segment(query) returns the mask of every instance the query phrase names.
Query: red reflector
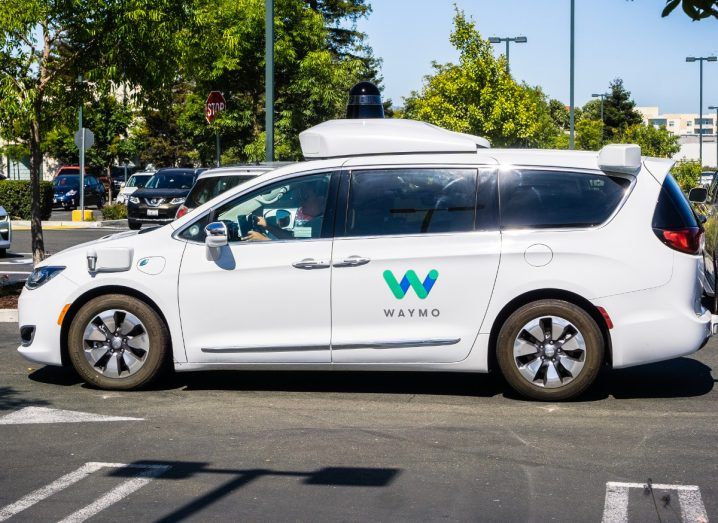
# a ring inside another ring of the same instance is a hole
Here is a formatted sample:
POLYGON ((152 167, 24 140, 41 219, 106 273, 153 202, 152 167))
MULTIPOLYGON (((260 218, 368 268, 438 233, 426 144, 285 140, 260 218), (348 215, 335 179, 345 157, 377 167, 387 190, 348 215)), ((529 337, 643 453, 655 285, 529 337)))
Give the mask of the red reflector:
POLYGON ((180 218, 189 212, 189 210, 186 206, 182 205, 178 208, 175 219, 179 219, 180 218))
POLYGON ((692 254, 699 254, 701 247, 702 230, 697 227, 687 228, 670 230, 655 228, 654 232, 663 243, 672 248, 681 252, 692 254))
POLYGON ((611 319, 607 311, 602 307, 597 307, 598 310, 604 319, 608 328, 608 329, 612 329, 614 325, 613 324, 611 319))

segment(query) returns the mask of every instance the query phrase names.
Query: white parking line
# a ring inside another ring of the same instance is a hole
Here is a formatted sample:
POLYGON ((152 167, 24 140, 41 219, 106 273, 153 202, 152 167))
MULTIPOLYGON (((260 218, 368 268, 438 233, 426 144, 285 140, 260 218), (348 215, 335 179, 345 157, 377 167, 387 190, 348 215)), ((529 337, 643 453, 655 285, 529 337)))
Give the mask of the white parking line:
MULTIPOLYGON (((68 487, 100 469, 111 464, 102 463, 93 462, 89 462, 72 472, 61 477, 55 481, 41 488, 30 493, 14 503, 0 509, 0 521, 4 521, 18 513, 23 511, 42 500, 68 487)), ((115 466, 122 466, 119 464, 112 464, 115 466)))
POLYGON ((88 462, 72 472, 61 477, 48 485, 34 491, 15 502, 0 509, 0 522, 4 521, 49 497, 76 483, 103 468, 120 468, 137 469, 136 477, 129 480, 102 496, 96 501, 65 518, 62 522, 81 522, 94 515, 131 494, 168 470, 170 466, 160 465, 149 465, 95 462, 88 462))
MULTIPOLYGON (((629 488, 644 489, 648 485, 641 483, 607 482, 603 516, 602 523, 628 523, 629 488)), ((650 484, 653 490, 672 490, 677 491, 681 510, 681 518, 684 523, 708 523, 707 513, 700 494, 699 486, 690 485, 650 484)))
POLYGON ((59 523, 80 523, 84 521, 133 493, 149 483, 153 479, 160 476, 170 468, 169 466, 157 465, 130 465, 129 468, 136 468, 141 470, 136 477, 125 482, 104 495, 92 503, 61 520, 59 523))

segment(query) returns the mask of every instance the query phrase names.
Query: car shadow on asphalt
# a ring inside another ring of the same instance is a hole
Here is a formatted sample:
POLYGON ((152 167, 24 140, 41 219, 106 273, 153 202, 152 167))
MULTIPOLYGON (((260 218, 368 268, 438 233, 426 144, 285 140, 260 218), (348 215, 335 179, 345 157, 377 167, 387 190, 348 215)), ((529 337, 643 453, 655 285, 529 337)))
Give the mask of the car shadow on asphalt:
MULTIPOLYGON (((174 390, 307 392, 373 394, 435 395, 487 397, 502 395, 508 399, 525 400, 513 391, 498 372, 487 374, 426 372, 310 371, 229 371, 204 371, 181 373, 169 373, 148 387, 147 390, 164 391, 174 390)), ((575 402, 589 402, 602 400, 612 397, 618 399, 647 398, 674 398, 702 396, 712 391, 716 381, 711 374, 712 368, 699 361, 687 357, 625 369, 603 370, 588 392, 573 400, 575 402)), ((28 375, 33 381, 64 386, 74 386, 83 382, 72 369, 47 366, 28 375)))

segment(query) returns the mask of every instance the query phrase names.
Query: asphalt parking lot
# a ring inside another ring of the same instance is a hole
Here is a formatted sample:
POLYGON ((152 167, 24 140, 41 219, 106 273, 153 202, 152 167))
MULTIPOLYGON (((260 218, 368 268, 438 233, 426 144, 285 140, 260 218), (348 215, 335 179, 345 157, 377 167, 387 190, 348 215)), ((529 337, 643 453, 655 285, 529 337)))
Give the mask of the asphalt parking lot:
MULTIPOLYGON (((718 339, 692 357, 620 371, 605 372, 590 394, 575 402, 559 404, 533 403, 516 398, 498 376, 424 373, 299 373, 239 372, 176 374, 167 377, 148 391, 125 393, 100 391, 84 385, 71 370, 32 365, 17 354, 17 324, 0 325, 0 521, 113 521, 130 517, 138 521, 318 520, 583 521, 699 521, 717 515, 718 433, 714 367, 718 366, 718 339), (649 477, 656 488, 645 490, 649 477)), ((52 252, 114 232, 100 229, 63 230, 46 230, 46 250, 52 252)), ((30 250, 29 231, 16 231, 11 256, 0 261, 0 273, 15 268, 30 250)))
POLYGON ((718 341, 712 341, 695 356, 642 367, 604 373, 590 394, 575 402, 558 404, 536 403, 515 398, 498 376, 424 373, 322 373, 218 372, 169 375, 148 391, 125 393, 100 391, 84 385, 71 370, 31 365, 16 354, 17 325, 0 323, 0 520, 23 521, 118 521, 256 521, 367 521, 465 520, 500 521, 700 521, 718 515, 718 423, 714 369, 718 364, 718 341), (642 488, 651 478, 654 490, 642 488))

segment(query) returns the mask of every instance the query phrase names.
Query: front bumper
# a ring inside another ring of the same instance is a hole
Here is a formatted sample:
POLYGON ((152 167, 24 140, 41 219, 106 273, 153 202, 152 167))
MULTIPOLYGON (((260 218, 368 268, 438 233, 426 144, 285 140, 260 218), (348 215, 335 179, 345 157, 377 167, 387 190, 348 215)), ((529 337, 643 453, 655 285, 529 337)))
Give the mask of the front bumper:
POLYGON ((61 353, 61 326, 57 323, 63 308, 77 286, 62 274, 60 274, 40 288, 33 290, 23 289, 19 299, 18 310, 20 331, 25 334, 18 352, 29 361, 42 364, 59 366, 63 364, 61 353))
POLYGON ((79 195, 68 196, 63 194, 55 194, 53 197, 53 206, 72 206, 74 207, 78 205, 79 199, 79 195))
POLYGON ((133 221, 145 223, 168 223, 174 220, 178 208, 180 204, 173 205, 169 204, 165 204, 155 207, 150 206, 144 203, 136 204, 128 203, 128 219, 133 221))

